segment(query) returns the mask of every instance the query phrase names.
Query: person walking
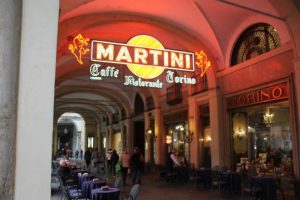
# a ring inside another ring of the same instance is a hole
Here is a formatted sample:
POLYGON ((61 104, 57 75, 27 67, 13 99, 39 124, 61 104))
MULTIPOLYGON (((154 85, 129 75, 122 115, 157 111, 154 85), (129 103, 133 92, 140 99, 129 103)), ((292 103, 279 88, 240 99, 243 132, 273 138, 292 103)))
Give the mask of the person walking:
POLYGON ((134 151, 131 157, 132 176, 132 181, 134 185, 136 183, 141 184, 141 178, 144 167, 144 158, 140 151, 141 150, 137 147, 134 147, 134 151))
POLYGON ((128 170, 130 166, 130 156, 127 149, 125 148, 124 147, 122 154, 120 156, 120 160, 121 168, 122 178, 123 186, 126 186, 126 177, 127 179, 128 170))
POLYGON ((109 148, 107 153, 106 154, 107 168, 109 174, 113 173, 112 172, 112 167, 111 160, 112 150, 113 149, 109 148))
POLYGON ((92 154, 92 159, 94 167, 94 174, 99 174, 100 172, 100 155, 98 151, 98 147, 97 149, 96 147, 92 154))
POLYGON ((79 151, 77 149, 75 153, 75 158, 78 159, 79 153, 79 151))
POLYGON ((180 164, 177 159, 175 155, 176 153, 176 151, 173 147, 170 152, 169 152, 167 156, 167 160, 166 165, 167 163, 167 169, 168 173, 172 173, 174 170, 174 166, 180 166, 180 164))
POLYGON ((80 158, 82 161, 83 157, 83 151, 84 150, 80 149, 80 158))
POLYGON ((116 151, 117 150, 113 150, 111 157, 112 172, 115 177, 116 175, 116 166, 119 160, 119 156, 116 151))
POLYGON ((86 162, 86 167, 89 172, 89 169, 91 164, 91 160, 92 154, 89 148, 85 151, 84 156, 84 158, 86 162))

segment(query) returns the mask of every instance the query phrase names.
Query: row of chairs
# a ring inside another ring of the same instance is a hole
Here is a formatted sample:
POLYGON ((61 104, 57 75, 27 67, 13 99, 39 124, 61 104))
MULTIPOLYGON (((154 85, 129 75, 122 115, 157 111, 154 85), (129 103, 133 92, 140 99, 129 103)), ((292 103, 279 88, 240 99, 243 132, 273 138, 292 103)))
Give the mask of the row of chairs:
POLYGON ((82 200, 89 200, 89 198, 83 196, 80 188, 78 188, 78 186, 75 181, 71 179, 65 180, 60 176, 58 176, 59 181, 60 185, 60 188, 61 196, 60 200, 75 200, 73 199, 82 200))
MULTIPOLYGON (((60 200, 89 200, 89 198, 86 194, 85 196, 79 186, 75 176, 71 176, 67 178, 63 177, 62 177, 58 175, 58 178, 60 186, 60 194, 61 192, 60 200)), ((121 192, 120 193, 120 200, 136 200, 140 190, 140 185, 138 184, 133 185, 130 190, 129 193, 124 191, 122 191, 121 184, 121 177, 117 177, 114 182, 114 183, 110 185, 115 188, 119 188, 121 192)))
MULTIPOLYGON (((212 187, 213 188, 217 188, 221 191, 229 187, 235 187, 229 191, 236 193, 240 193, 242 197, 249 196, 254 199, 260 199, 265 192, 261 186, 252 182, 252 177, 256 175, 249 173, 238 173, 240 181, 233 184, 227 180, 222 179, 222 173, 227 172, 224 170, 218 170, 206 169, 206 174, 204 175, 199 172, 199 170, 195 170, 192 176, 195 183, 201 184, 208 188, 212 187), (236 185, 240 183, 240 186, 236 185)), ((274 190, 275 196, 278 192, 283 200, 287 198, 287 196, 293 196, 289 193, 294 189, 286 187, 284 184, 292 185, 293 185, 292 180, 284 180, 284 176, 280 179, 275 179, 274 186, 275 184, 274 190)), ((295 186, 295 192, 297 195, 297 190, 295 186)), ((234 173, 233 171, 228 173, 234 173)))

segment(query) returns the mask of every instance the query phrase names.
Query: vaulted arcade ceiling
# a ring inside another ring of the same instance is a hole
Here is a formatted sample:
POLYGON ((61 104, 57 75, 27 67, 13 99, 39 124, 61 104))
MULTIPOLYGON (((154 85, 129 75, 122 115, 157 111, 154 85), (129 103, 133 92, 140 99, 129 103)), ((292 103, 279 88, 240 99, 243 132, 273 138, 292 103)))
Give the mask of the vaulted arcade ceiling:
MULTIPOLYGON (((216 73, 229 67, 229 59, 231 55, 231 49, 241 32, 254 23, 267 22, 279 30, 282 44, 288 43, 290 39, 286 25, 284 13, 276 10, 280 2, 268 0, 179 0, 138 0, 112 0, 108 1, 100 0, 61 0, 60 5, 59 31, 58 35, 56 80, 55 109, 56 117, 65 112, 77 112, 85 116, 91 115, 96 116, 109 116, 124 109, 129 116, 133 111, 135 95, 139 93, 144 100, 151 95, 156 101, 165 94, 165 89, 157 90, 135 87, 126 87, 117 79, 107 79, 107 81, 90 81, 89 76, 89 70, 90 61, 89 56, 83 56, 84 65, 78 64, 69 50, 69 46, 73 39, 80 33, 87 38, 122 43, 126 43, 131 38, 137 35, 150 35, 158 39, 167 49, 176 49, 194 52, 200 49, 205 50, 213 63, 212 67, 208 71, 210 79, 216 79, 216 73)), ((289 1, 288 6, 293 2, 289 1)))

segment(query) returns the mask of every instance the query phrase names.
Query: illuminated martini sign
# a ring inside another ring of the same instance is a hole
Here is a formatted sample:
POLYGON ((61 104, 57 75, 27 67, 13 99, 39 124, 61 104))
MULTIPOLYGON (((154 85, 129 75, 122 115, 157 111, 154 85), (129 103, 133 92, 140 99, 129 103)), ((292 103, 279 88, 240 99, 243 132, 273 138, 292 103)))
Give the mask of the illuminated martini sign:
POLYGON ((205 74, 207 69, 211 66, 211 62, 207 60, 207 55, 202 51, 194 53, 190 52, 167 49, 156 39, 147 35, 139 35, 132 38, 126 44, 95 40, 91 40, 91 49, 87 48, 90 38, 83 38, 81 33, 74 38, 73 43, 69 45, 69 49, 76 58, 78 63, 83 64, 82 56, 90 52, 91 60, 93 63, 90 68, 91 79, 96 80, 102 80, 102 77, 118 78, 119 74, 119 70, 112 66, 102 68, 100 63, 121 64, 127 65, 128 69, 139 78, 137 79, 133 76, 124 76, 125 80, 123 85, 131 85, 145 87, 162 88, 163 83, 159 80, 152 80, 159 76, 167 69, 166 81, 170 83, 175 83, 196 84, 196 79, 185 76, 175 76, 174 71, 179 70, 179 71, 194 72, 195 70, 195 66, 201 69, 201 78, 205 74))

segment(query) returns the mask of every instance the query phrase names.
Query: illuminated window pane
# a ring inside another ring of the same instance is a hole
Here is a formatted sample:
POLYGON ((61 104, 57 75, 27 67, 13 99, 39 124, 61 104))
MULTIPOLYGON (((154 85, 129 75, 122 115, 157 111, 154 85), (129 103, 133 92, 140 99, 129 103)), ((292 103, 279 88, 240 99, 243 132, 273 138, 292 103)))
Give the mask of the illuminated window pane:
POLYGON ((88 137, 88 148, 93 148, 94 141, 94 137, 88 137))

